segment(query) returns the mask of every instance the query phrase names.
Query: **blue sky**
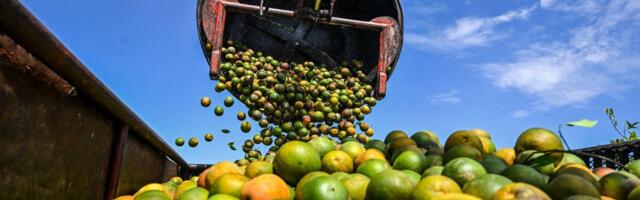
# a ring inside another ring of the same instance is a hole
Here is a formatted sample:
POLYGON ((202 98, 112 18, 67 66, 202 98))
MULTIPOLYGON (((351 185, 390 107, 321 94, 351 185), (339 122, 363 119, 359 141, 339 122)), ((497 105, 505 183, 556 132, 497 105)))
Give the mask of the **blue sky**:
MULTIPOLYGON (((405 0, 403 4, 405 15, 405 42, 398 66, 389 84, 387 97, 377 105, 366 119, 378 133, 373 138, 383 138, 390 130, 399 129, 411 133, 420 130, 434 130, 443 141, 453 131, 461 129, 482 128, 489 131, 498 147, 512 147, 518 135, 529 127, 545 127, 556 131, 558 124, 585 118, 599 120, 599 124, 592 129, 566 128, 562 130, 573 149, 607 143, 616 136, 603 111, 607 107, 613 107, 619 119, 640 120, 640 2, 631 0, 608 1, 588 0, 559 0, 441 1, 405 0)), ((69 0, 47 1, 23 0, 24 4, 100 79, 190 163, 211 163, 222 160, 234 160, 242 156, 242 151, 230 151, 226 144, 235 141, 237 147, 252 134, 241 134, 235 112, 247 110, 239 104, 226 109, 224 117, 215 117, 211 108, 202 108, 198 102, 203 95, 213 97, 213 104, 221 104, 228 93, 213 93, 214 82, 208 79, 208 67, 199 46, 195 22, 195 1, 142 0, 136 1, 117 0, 106 2, 93 0, 77 1, 69 0), (197 148, 175 147, 172 142, 179 137, 200 137, 201 143, 197 148), (206 143, 201 137, 209 131, 215 134, 214 142, 206 143), (219 132, 224 128, 232 130, 232 134, 225 135, 219 132)))

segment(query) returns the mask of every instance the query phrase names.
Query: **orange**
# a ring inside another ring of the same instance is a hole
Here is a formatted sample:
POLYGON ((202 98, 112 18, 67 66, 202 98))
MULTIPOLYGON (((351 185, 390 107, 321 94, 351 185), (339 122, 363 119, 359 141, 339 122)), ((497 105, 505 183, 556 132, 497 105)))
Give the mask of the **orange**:
POLYGON ((496 151, 494 155, 504 160, 508 165, 512 165, 514 162, 516 157, 515 150, 511 148, 503 148, 496 151))
POLYGON ((341 172, 352 172, 354 169, 353 161, 351 157, 346 153, 342 151, 338 150, 334 150, 327 153, 322 159, 322 170, 328 173, 341 172))
POLYGON ((244 185, 250 180, 249 178, 240 174, 224 174, 217 178, 213 185, 210 188, 211 193, 215 194, 219 194, 219 193, 231 195, 240 198, 242 194, 242 190, 244 185))
POLYGON ((385 156, 380 150, 371 148, 372 149, 368 149, 358 156, 355 160, 356 167, 357 166, 358 166, 365 161, 371 159, 376 159, 385 160, 386 162, 385 156))
POLYGON ((290 191, 289 187, 284 180, 277 176, 272 174, 264 174, 256 177, 245 184, 242 190, 242 199, 259 200, 286 200, 290 199, 290 191))
POLYGON ((225 174, 242 174, 242 173, 239 167, 234 163, 226 161, 224 161, 216 164, 210 168, 205 178, 205 188, 210 188, 214 184, 218 177, 219 177, 225 174))
POLYGON ((531 128, 525 131, 518 137, 514 150, 518 153, 528 150, 544 151, 553 150, 564 150, 564 147, 560 137, 553 132, 547 129, 541 128, 531 128))

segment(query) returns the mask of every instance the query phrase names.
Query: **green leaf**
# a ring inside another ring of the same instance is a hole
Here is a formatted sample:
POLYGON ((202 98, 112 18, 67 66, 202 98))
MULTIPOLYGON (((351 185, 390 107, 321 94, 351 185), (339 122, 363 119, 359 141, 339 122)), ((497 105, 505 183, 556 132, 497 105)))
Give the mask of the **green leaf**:
POLYGON ((234 142, 230 142, 229 141, 228 146, 231 150, 236 151, 237 150, 234 146, 234 142))
POLYGON ((581 119, 581 120, 570 122, 565 125, 570 126, 577 126, 581 127, 590 128, 594 127, 597 123, 597 122, 598 121, 594 120, 581 119))
POLYGON ((222 129, 221 132, 225 134, 231 133, 230 132, 230 130, 226 129, 222 129))

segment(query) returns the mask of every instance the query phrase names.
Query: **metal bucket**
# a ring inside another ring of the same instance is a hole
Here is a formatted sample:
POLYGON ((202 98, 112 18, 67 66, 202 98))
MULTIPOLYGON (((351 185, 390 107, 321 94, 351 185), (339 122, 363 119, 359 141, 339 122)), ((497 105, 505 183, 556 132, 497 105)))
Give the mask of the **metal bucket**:
POLYGON ((211 0, 199 0, 197 10, 197 26, 204 55, 210 66, 211 79, 217 79, 217 68, 219 57, 216 57, 216 48, 221 45, 222 41, 231 40, 245 45, 255 50, 263 52, 277 59, 285 61, 300 62, 308 60, 323 64, 331 68, 339 65, 344 61, 358 60, 364 62, 365 69, 376 87, 374 96, 381 100, 386 93, 386 81, 395 68, 402 46, 403 26, 402 12, 399 0, 324 0, 319 8, 327 8, 323 14, 322 9, 314 15, 305 15, 303 7, 308 8, 310 2, 298 1, 305 2, 302 6, 291 0, 211 0))

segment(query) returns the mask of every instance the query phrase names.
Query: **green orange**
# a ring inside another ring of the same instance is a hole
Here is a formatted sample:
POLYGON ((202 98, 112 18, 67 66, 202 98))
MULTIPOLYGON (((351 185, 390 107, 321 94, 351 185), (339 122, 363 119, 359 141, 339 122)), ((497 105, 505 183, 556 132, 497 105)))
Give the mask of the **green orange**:
POLYGON ((282 178, 288 183, 294 185, 306 174, 310 172, 320 170, 322 166, 320 157, 316 151, 308 144, 298 141, 292 141, 287 143, 286 143, 281 147, 277 153, 273 163, 275 173, 282 178))
POLYGON ((242 190, 244 186, 250 179, 244 175, 238 174, 224 174, 219 177, 210 188, 210 191, 215 194, 221 193, 231 195, 240 198, 242 197, 242 190))
POLYGON ((391 167, 386 161, 382 160, 375 159, 371 159, 366 161, 359 166, 358 165, 357 172, 367 176, 367 177, 372 178, 379 173, 386 170, 391 168, 391 167))
POLYGON ((251 178, 264 174, 272 174, 273 172, 273 167, 272 163, 264 161, 253 161, 246 167, 245 174, 247 177, 251 178))
POLYGON ((412 194, 412 199, 417 200, 423 200, 436 199, 441 196, 446 194, 453 193, 462 193, 460 186, 453 180, 445 176, 437 175, 431 175, 433 176, 428 176, 422 179, 416 186, 412 194))
POLYGON ((364 175, 357 173, 355 173, 348 176, 343 179, 342 180, 343 185, 347 188, 349 195, 352 200, 364 200, 365 198, 367 187, 371 179, 364 175))
POLYGON ((377 174, 373 176, 367 188, 366 195, 366 199, 375 200, 402 199, 410 199, 411 195, 414 190, 415 184, 408 175, 400 171, 389 169, 377 174))
POLYGON ((541 128, 530 128, 521 133, 517 140, 514 148, 516 153, 518 154, 521 152, 528 150, 544 151, 553 150, 564 150, 564 146, 559 136, 553 132, 547 129, 541 128))
POLYGON ((474 179, 487 173, 483 166, 477 161, 466 157, 457 158, 449 162, 445 165, 443 170, 442 175, 446 176, 456 181, 460 185, 464 185, 474 179))
POLYGON ((512 181, 505 177, 500 175, 494 174, 485 174, 471 181, 464 185, 463 189, 464 193, 472 195, 480 198, 485 200, 489 200, 493 197, 494 193, 501 189, 505 185, 512 183, 512 181))
POLYGON ((349 193, 346 187, 342 183, 341 181, 332 176, 322 176, 316 178, 305 184, 302 188, 298 188, 298 190, 302 190, 302 199, 309 200, 323 200, 328 199, 345 200, 349 199, 349 193))
POLYGON ((350 155, 342 151, 338 150, 334 150, 329 152, 322 158, 322 170, 328 173, 341 172, 352 172, 354 169, 354 163, 350 155))

